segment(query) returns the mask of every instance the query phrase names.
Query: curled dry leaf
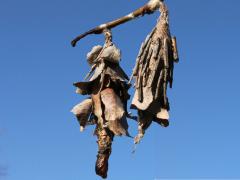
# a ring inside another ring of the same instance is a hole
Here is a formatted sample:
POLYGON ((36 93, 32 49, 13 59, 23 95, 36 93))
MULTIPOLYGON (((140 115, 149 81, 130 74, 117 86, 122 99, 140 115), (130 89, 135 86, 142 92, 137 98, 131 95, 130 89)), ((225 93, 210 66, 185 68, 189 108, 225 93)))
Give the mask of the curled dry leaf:
POLYGON ((80 130, 83 131, 83 130, 87 124, 87 123, 92 112, 92 99, 88 99, 84 100, 84 101, 80 103, 75 106, 74 107, 71 112, 75 115, 76 115, 76 116, 81 128, 80 130))

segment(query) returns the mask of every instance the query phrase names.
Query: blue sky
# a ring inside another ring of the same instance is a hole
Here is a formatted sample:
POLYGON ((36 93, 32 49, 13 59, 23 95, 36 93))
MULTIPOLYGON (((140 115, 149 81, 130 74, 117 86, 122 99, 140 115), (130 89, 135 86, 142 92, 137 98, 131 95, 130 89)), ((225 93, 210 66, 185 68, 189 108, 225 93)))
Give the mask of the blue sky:
MULTIPOLYGON (((69 109, 84 98, 76 94, 72 83, 83 79, 89 68, 85 59, 86 54, 94 45, 103 43, 103 35, 90 36, 80 42, 75 49, 70 46, 71 39, 80 33, 102 23, 122 16, 143 5, 146 1, 114 0, 94 0, 90 1, 74 0, 34 0, 7 0, 0 3, 0 119, 0 167, 7 168, 7 175, 0 178, 5 180, 86 180, 101 179, 95 175, 94 168, 97 150, 96 137, 92 136, 93 127, 89 127, 84 133, 80 133, 78 124, 69 109)), ((142 142, 137 148, 137 152, 132 155, 133 141, 129 138, 115 138, 109 168, 108 179, 113 180, 151 180, 165 178, 179 178, 183 179, 204 178, 240 178, 240 144, 239 140, 240 134, 239 102, 240 98, 239 70, 240 62, 239 58, 240 26, 240 0, 184 0, 178 1, 168 0, 171 28, 172 34, 177 36, 180 58, 180 63, 176 65, 174 88, 168 92, 171 105, 171 127, 164 129, 155 124, 151 126, 142 142)), ((113 30, 114 41, 122 51, 122 66, 130 76, 141 43, 154 26, 159 15, 157 11, 154 15, 144 17, 121 26, 113 30)), ((129 121, 131 135, 136 135, 137 128, 136 123, 129 121)))

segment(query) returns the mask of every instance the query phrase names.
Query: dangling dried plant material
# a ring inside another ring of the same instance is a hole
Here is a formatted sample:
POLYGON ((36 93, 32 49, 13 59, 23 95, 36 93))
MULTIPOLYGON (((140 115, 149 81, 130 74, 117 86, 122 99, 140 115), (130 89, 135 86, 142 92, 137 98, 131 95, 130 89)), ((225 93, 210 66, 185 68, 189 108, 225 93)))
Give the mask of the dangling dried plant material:
POLYGON ((71 112, 76 115, 78 121, 80 125, 80 131, 83 131, 85 127, 86 126, 92 112, 92 99, 87 99, 82 102, 78 104, 73 108, 71 112))
MULTIPOLYGON (((101 25, 79 36, 72 41, 72 45, 75 46, 80 39, 90 34, 97 34, 102 33, 105 28, 112 28, 146 14, 152 14, 154 11, 159 10, 161 14, 156 26, 142 44, 138 55, 131 79, 135 77, 135 91, 131 107, 131 108, 139 110, 139 114, 143 114, 143 116, 139 117, 139 124, 142 124, 143 119, 147 116, 146 120, 150 122, 145 124, 151 124, 152 120, 166 128, 169 124, 168 120, 169 116, 168 112, 170 108, 167 95, 167 86, 172 87, 173 81, 174 62, 178 62, 179 58, 177 48, 176 38, 171 36, 169 26, 168 10, 166 5, 163 0, 150 0, 146 5, 123 17, 113 21, 101 25)), ((139 137, 143 137, 142 133, 147 129, 146 127, 142 129, 142 125, 139 125, 139 137)))
POLYGON ((101 98, 104 108, 104 113, 105 119, 108 125, 107 124, 108 127, 114 134, 119 136, 124 135, 128 135, 127 128, 128 130, 128 126, 126 118, 126 113, 124 109, 124 106, 120 98, 119 97, 112 88, 105 88, 101 93, 101 98))
POLYGON ((85 101, 74 107, 73 112, 80 120, 80 125, 88 120, 91 112, 97 125, 96 128, 95 133, 98 139, 98 152, 96 164, 96 173, 103 178, 107 178, 108 164, 108 160, 111 153, 111 147, 113 139, 115 135, 120 136, 124 135, 129 136, 126 115, 127 117, 127 102, 130 97, 128 93, 129 86, 127 81, 129 80, 128 77, 122 69, 119 64, 121 57, 120 51, 112 42, 112 38, 111 31, 106 29, 104 32, 105 36, 105 42, 104 46, 96 46, 88 53, 87 58, 89 63, 92 67, 90 73, 89 72, 86 78, 90 80, 86 82, 78 82, 73 84, 77 87, 77 92, 83 95, 90 95, 91 99, 85 101))
POLYGON ((161 1, 155 8, 159 7, 161 13, 160 17, 156 26, 150 34, 142 45, 139 54, 137 58, 136 65, 133 72, 133 76, 136 79, 135 86, 136 91, 135 92, 132 103, 131 108, 139 110, 139 135, 135 139, 135 143, 139 143, 145 131, 153 120, 165 128, 169 125, 169 104, 167 96, 167 89, 168 83, 172 88, 173 76, 174 62, 178 62, 178 55, 176 42, 176 38, 172 38, 170 34, 169 26, 168 21, 168 10, 166 6, 163 1, 161 1))
POLYGON ((74 84, 77 88, 77 92, 84 95, 91 95, 92 101, 92 111, 97 123, 96 133, 98 137, 99 151, 98 158, 96 164, 96 173, 104 178, 107 178, 108 161, 111 151, 111 145, 114 135, 128 135, 126 117, 130 117, 135 120, 131 115, 127 113, 127 101, 129 98, 128 92, 129 84, 125 83, 128 78, 119 65, 120 57, 120 52, 112 42, 110 29, 141 16, 147 14, 151 14, 157 10, 160 10, 161 14, 156 26, 148 36, 141 46, 130 81, 135 77, 135 91, 131 106, 138 111, 138 134, 135 138, 135 144, 139 143, 147 129, 153 121, 164 127, 169 126, 169 104, 167 94, 167 89, 168 85, 172 88, 174 63, 179 61, 176 38, 171 36, 169 28, 168 9, 163 0, 150 0, 147 4, 131 13, 123 17, 108 23, 102 24, 78 36, 71 42, 72 46, 76 46, 77 42, 88 35, 93 34, 99 34, 104 33, 106 38, 104 47, 96 46, 88 55, 88 61, 92 66, 91 70, 86 77, 90 81, 86 82, 79 82, 74 84))

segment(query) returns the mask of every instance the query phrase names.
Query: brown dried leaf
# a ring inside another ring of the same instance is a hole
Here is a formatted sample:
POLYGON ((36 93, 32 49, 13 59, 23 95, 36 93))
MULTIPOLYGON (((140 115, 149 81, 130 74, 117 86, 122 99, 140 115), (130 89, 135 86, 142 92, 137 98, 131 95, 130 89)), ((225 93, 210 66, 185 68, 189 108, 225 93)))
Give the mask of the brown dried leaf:
POLYGON ((92 111, 92 101, 91 99, 88 99, 84 100, 84 101, 80 103, 75 106, 74 107, 71 111, 74 115, 75 114, 78 120, 81 127, 84 128, 86 125, 90 115, 92 111))
POLYGON ((104 105, 104 113, 105 119, 107 122, 109 129, 116 135, 127 135, 127 128, 128 128, 126 120, 126 115, 123 104, 120 99, 116 94, 113 89, 109 88, 105 88, 101 93, 101 99, 104 105))

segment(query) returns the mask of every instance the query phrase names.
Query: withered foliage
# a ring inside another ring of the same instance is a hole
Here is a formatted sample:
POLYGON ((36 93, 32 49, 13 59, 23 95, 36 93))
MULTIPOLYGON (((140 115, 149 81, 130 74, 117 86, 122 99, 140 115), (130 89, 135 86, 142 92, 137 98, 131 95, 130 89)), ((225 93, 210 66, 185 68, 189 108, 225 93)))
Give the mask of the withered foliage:
POLYGON ((135 91, 131 105, 131 109, 136 109, 139 117, 135 118, 138 123, 138 134, 133 141, 137 145, 143 137, 147 128, 154 122, 159 124, 164 127, 169 126, 169 113, 170 107, 167 93, 168 85, 172 89, 174 64, 179 61, 176 38, 171 36, 169 25, 168 9, 163 0, 150 0, 147 4, 124 17, 118 19, 101 25, 82 34, 77 37, 71 42, 73 47, 81 39, 90 34, 99 34, 104 33, 105 37, 105 42, 104 46, 95 46, 87 56, 88 61, 91 66, 91 70, 86 77, 89 80, 85 82, 79 82, 74 84, 77 88, 77 93, 84 95, 90 95, 89 99, 84 100, 83 102, 74 107, 72 111, 76 116, 80 124, 80 130, 82 131, 86 125, 91 125, 96 124, 95 133, 98 139, 98 152, 96 164, 96 173, 106 179, 108 168, 108 160, 111 153, 111 147, 113 139, 115 135, 119 136, 124 135, 129 136, 128 131, 128 126, 126 117, 134 119, 127 111, 127 101, 129 98, 128 91, 132 78, 136 79, 134 85, 135 91), (140 49, 132 75, 127 84, 128 77, 119 65, 120 57, 120 51, 112 42, 112 38, 110 29, 141 16, 147 14, 151 14, 158 9, 161 14, 155 27, 142 44, 140 49))
MULTIPOLYGON (((152 121, 156 122, 166 128, 169 124, 169 116, 168 112, 170 108, 169 103, 167 96, 167 91, 168 83, 172 87, 173 80, 173 76, 174 62, 178 62, 178 55, 176 43, 176 38, 171 36, 169 28, 168 10, 165 4, 162 1, 159 5, 159 7, 161 14, 158 21, 156 26, 152 31, 147 37, 144 43, 142 43, 133 73, 132 77, 135 77, 135 84, 134 86, 136 90, 132 101, 131 108, 138 110, 138 128, 139 134, 135 139, 135 143, 139 143, 140 139, 144 136, 145 130, 151 125, 152 121)), ((157 6, 153 8, 157 8, 157 6)))
POLYGON ((96 173, 105 179, 107 176, 108 164, 108 160, 111 153, 111 147, 113 139, 115 135, 120 136, 124 135, 129 136, 126 115, 127 117, 127 101, 129 97, 128 91, 129 87, 127 83, 128 77, 124 72, 120 66, 119 63, 121 57, 120 51, 112 42, 112 36, 109 30, 104 30, 105 38, 105 43, 103 47, 97 46, 94 47, 87 57, 92 69, 87 78, 90 78, 89 81, 73 83, 77 88, 77 92, 83 95, 90 95, 90 97, 74 107, 72 111, 76 116, 80 124, 81 132, 87 124, 96 124, 95 134, 97 135, 98 141, 98 152, 96 164, 96 173))

